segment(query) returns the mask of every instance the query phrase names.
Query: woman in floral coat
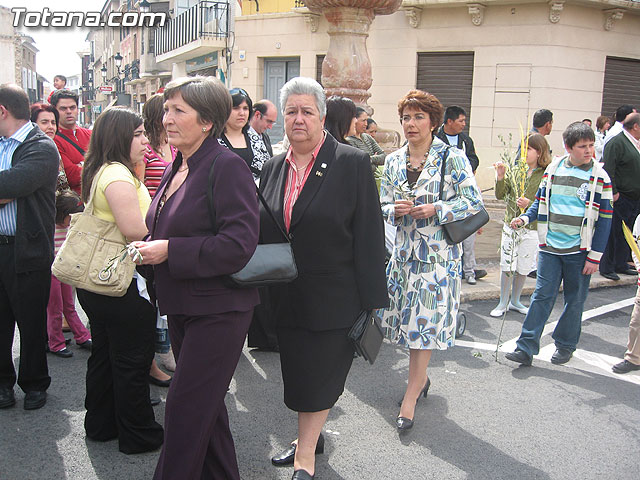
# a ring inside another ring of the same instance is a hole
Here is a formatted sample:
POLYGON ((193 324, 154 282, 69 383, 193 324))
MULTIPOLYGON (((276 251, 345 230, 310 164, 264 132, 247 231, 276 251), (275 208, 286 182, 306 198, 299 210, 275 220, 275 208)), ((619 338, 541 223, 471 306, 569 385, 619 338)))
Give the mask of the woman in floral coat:
POLYGON ((387 269, 388 288, 391 304, 389 308, 377 311, 390 337, 410 349, 409 377, 407 387, 396 423, 400 431, 412 428, 415 408, 419 397, 426 394, 430 384, 427 374, 427 369, 433 349, 443 350, 454 345, 456 319, 459 305, 462 248, 459 244, 447 245, 441 224, 463 219, 478 212, 483 203, 468 160, 461 150, 448 146, 432 134, 441 125, 444 107, 435 96, 419 90, 412 90, 398 102, 398 112, 408 144, 386 157, 380 192, 382 209, 385 220, 398 228, 392 256, 387 269), (443 194, 444 199, 440 199, 441 165, 446 154, 446 165, 443 194))

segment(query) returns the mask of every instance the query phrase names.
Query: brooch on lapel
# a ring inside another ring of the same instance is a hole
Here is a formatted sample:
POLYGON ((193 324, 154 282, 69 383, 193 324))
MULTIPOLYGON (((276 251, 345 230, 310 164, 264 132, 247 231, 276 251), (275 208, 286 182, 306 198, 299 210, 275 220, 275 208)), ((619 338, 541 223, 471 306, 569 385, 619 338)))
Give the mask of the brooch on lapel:
MULTIPOLYGON (((318 170, 319 171, 316 171, 316 176, 322 177, 324 173, 318 170)), ((320 168, 325 169, 326 169, 327 165, 326 163, 322 163, 320 168)))

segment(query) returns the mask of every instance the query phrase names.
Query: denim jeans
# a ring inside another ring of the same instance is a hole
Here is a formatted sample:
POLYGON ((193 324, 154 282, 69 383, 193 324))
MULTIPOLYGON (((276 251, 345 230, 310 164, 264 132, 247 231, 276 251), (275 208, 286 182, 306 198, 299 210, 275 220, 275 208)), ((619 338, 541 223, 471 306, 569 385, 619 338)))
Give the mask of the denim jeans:
POLYGON ((567 255, 557 255, 540 250, 538 260, 538 269, 536 287, 531 299, 531 303, 523 324, 522 331, 517 343, 517 348, 532 356, 539 353, 541 335, 557 298, 561 282, 564 282, 564 308, 553 334, 556 347, 573 351, 575 350, 581 333, 581 319, 591 276, 582 274, 586 258, 586 252, 567 255))

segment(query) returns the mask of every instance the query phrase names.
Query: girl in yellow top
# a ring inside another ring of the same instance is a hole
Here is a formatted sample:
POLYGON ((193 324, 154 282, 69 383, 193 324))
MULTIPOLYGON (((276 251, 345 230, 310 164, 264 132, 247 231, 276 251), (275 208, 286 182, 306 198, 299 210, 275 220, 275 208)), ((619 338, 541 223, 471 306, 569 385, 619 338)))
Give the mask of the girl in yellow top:
MULTIPOLYGON (((90 321, 93 347, 88 363, 85 406, 87 410, 84 423, 87 437, 98 442, 118 438, 120 451, 129 454, 155 450, 163 444, 163 428, 156 422, 149 395, 148 374, 154 354, 155 311, 150 302, 140 296, 137 286, 137 278, 135 274, 128 290, 123 297, 106 296, 78 289, 78 298, 90 321)), ((143 220, 150 204, 150 197, 146 188, 136 176, 135 167, 143 161, 148 142, 144 132, 142 117, 131 110, 116 107, 107 109, 98 117, 93 130, 82 174, 82 200, 87 203, 95 182, 94 214, 98 217, 115 223, 128 242, 140 240, 148 233, 143 220)))

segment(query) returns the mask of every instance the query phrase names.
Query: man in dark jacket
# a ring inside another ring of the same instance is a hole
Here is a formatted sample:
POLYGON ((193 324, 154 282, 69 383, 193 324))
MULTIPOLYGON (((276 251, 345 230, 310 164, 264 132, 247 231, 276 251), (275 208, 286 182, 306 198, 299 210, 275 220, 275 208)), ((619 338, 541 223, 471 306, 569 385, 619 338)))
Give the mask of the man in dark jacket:
POLYGON ((46 402, 46 391, 50 384, 45 350, 46 340, 46 309, 49 296, 55 216, 55 192, 59 161, 59 156, 54 142, 29 120, 30 115, 28 95, 18 85, 0 85, 0 409, 15 405, 14 389, 16 374, 12 357, 12 345, 16 323, 20 332, 20 366, 16 382, 25 393, 24 409, 41 408, 46 402))
MULTIPOLYGON (((453 105, 446 108, 444 118, 444 123, 437 133, 436 136, 447 144, 458 148, 466 154, 474 174, 479 165, 479 160, 476 154, 474 143, 470 136, 463 132, 466 125, 466 111, 461 107, 453 105)), ((488 274, 485 269, 477 269, 475 257, 475 233, 463 241, 463 276, 469 284, 476 284, 476 279, 482 278, 488 274)), ((477 233, 481 233, 481 228, 477 233)))
POLYGON ((619 274, 637 276, 638 272, 626 262, 631 252, 622 231, 623 220, 631 229, 636 218, 640 213, 640 113, 631 113, 624 119, 622 132, 616 135, 605 145, 603 154, 604 168, 610 176, 612 185, 614 205, 613 212, 613 221, 608 243, 599 266, 600 275, 612 280, 619 280, 619 274))

